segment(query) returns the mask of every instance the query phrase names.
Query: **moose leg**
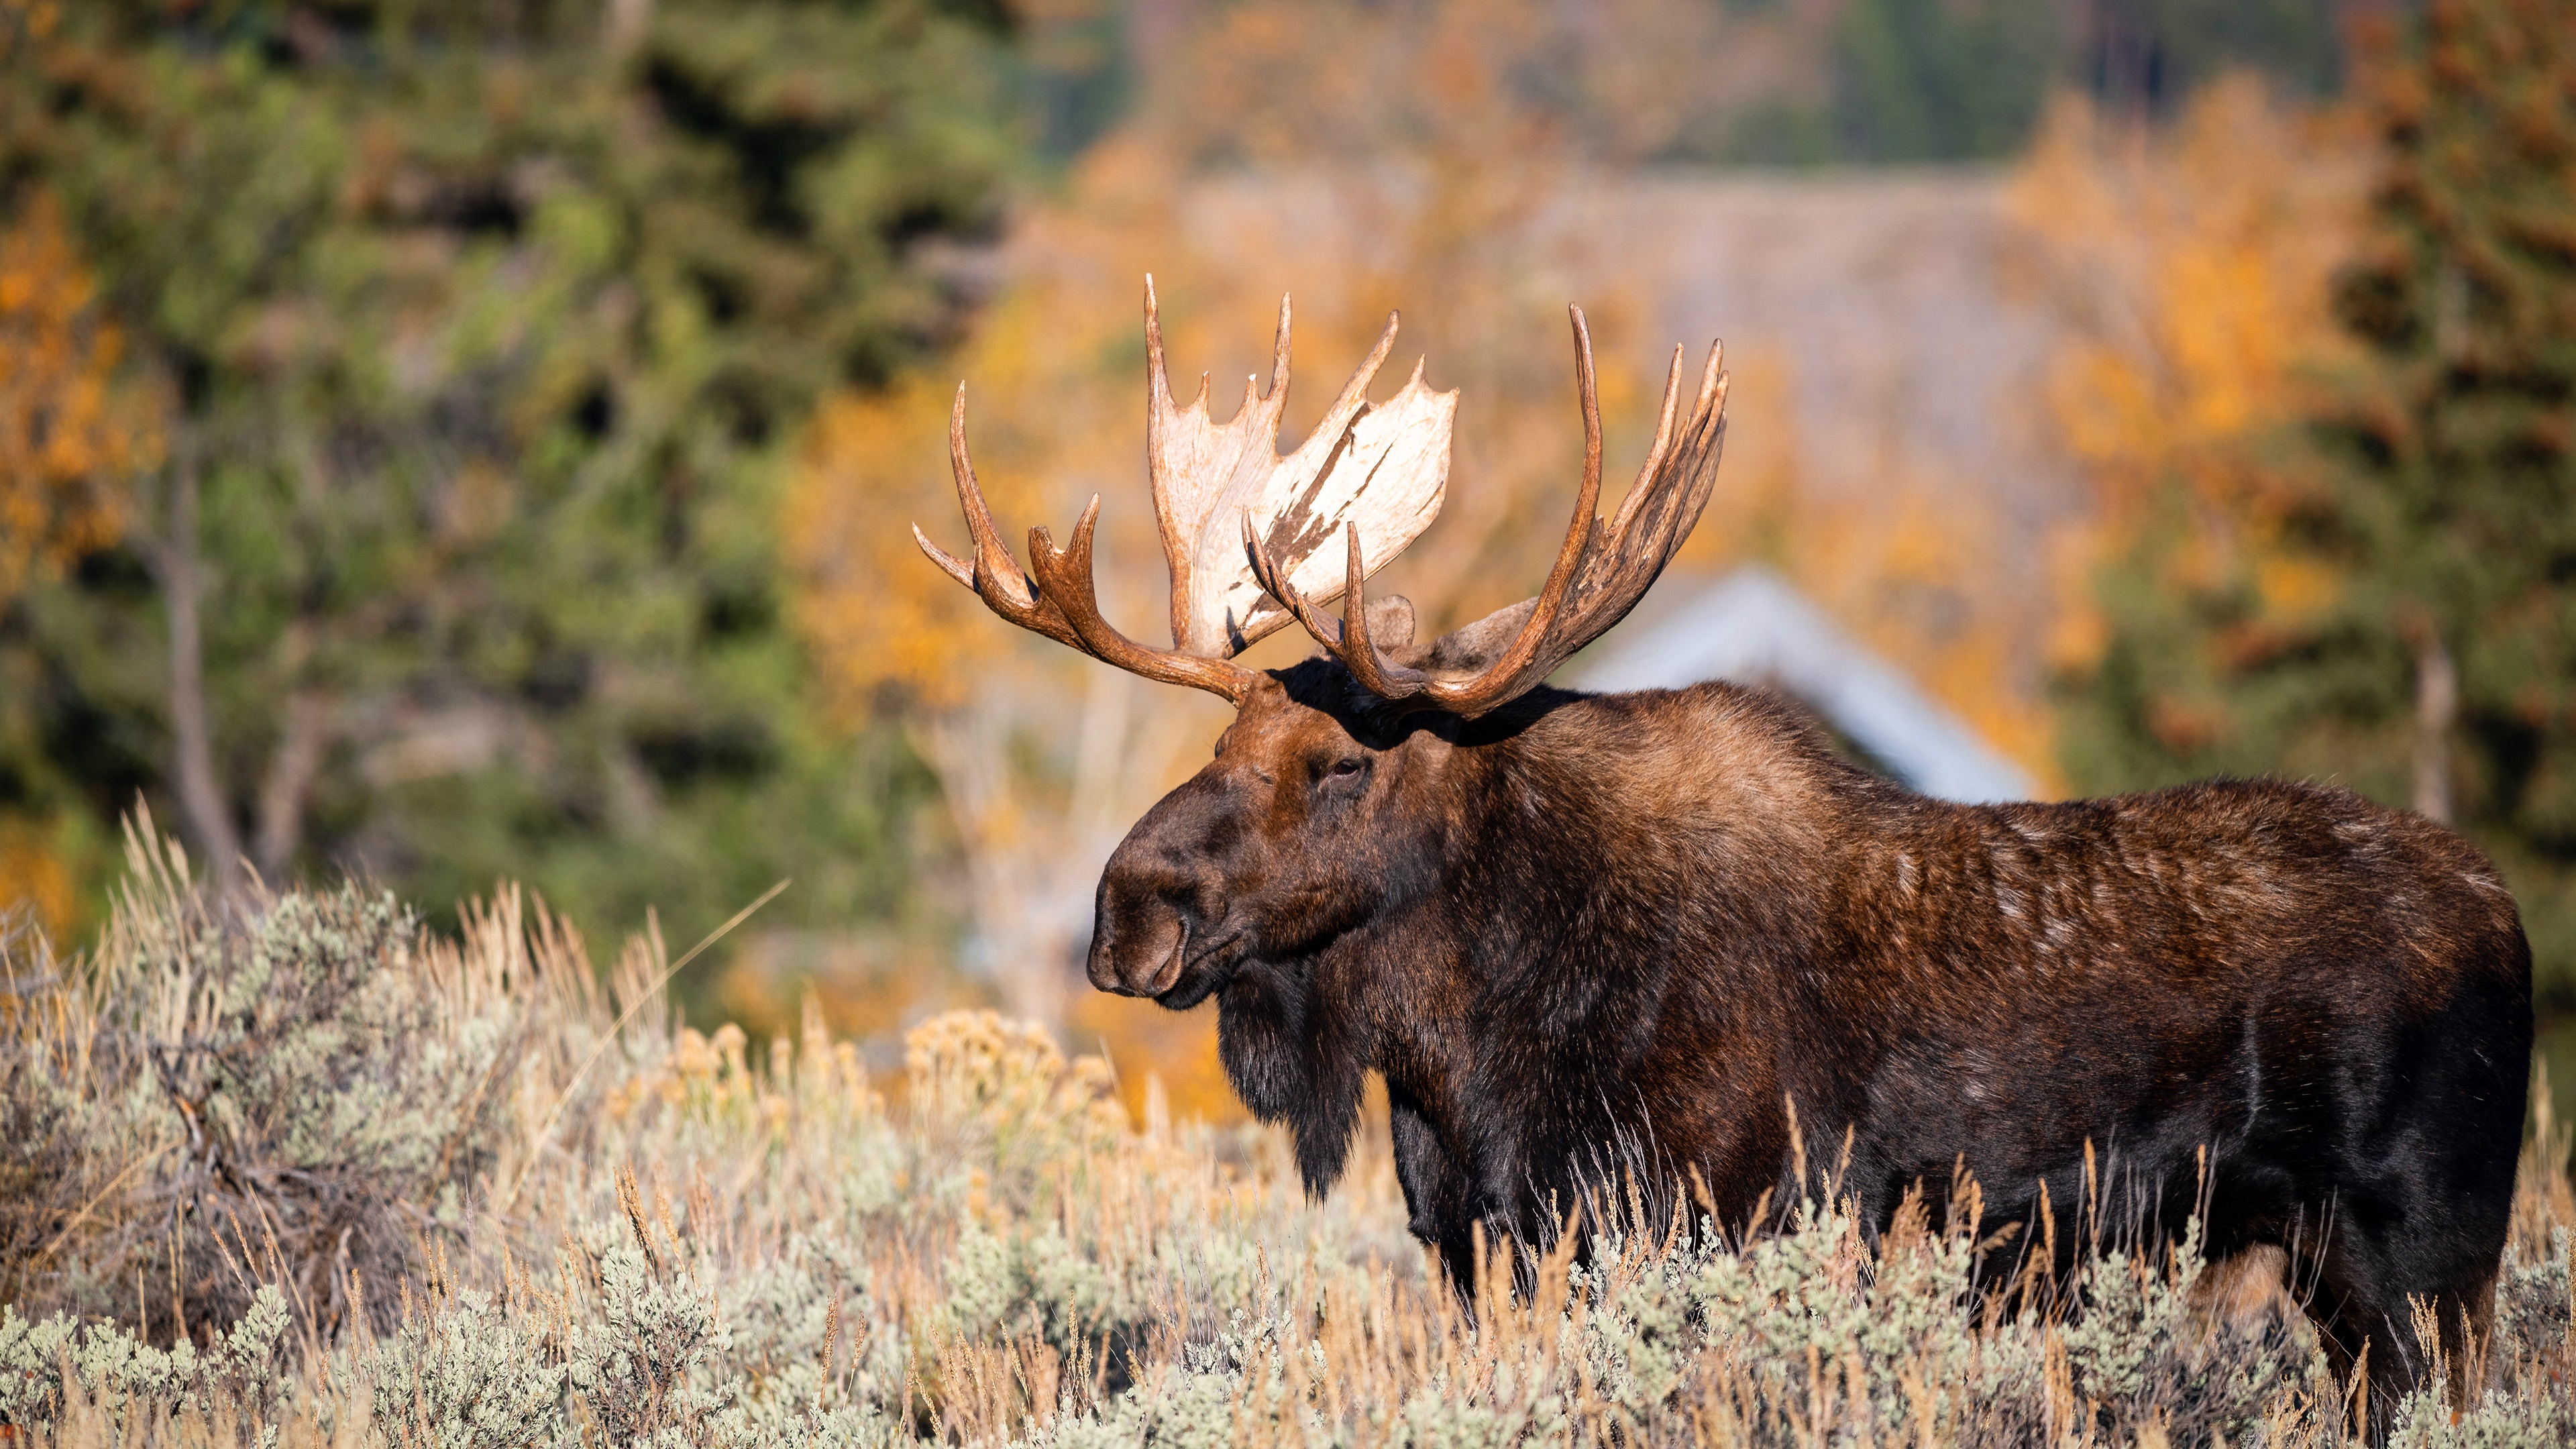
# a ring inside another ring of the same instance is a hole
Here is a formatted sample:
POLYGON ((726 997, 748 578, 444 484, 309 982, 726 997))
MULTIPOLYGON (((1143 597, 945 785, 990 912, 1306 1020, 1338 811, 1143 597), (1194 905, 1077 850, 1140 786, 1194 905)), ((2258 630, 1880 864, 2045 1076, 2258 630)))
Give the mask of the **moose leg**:
POLYGON ((2384 1436, 2403 1397, 2423 1387, 2438 1358, 2454 1408, 2471 1402, 2482 1385, 2493 1324, 2496 1263, 2492 1256, 2472 1255, 2438 1278, 2404 1246, 2385 1252, 2381 1245, 2342 1238, 2326 1258, 2307 1310, 2324 1340, 2332 1367, 2350 1402, 2354 1369, 2367 1344, 2368 1412, 2364 1428, 2375 1443, 2384 1436), (2434 1342, 2427 1342, 2417 1329, 2418 1308, 2431 1314, 2438 1329, 2434 1342))
POLYGON ((2378 1443, 2393 1419, 2394 1407, 2415 1384, 2412 1345, 2405 1330, 2406 1317, 2402 1307, 2393 1314, 2375 1298, 2353 1293, 2336 1281, 2321 1278, 2305 1307, 2320 1337, 2347 1413, 2360 1421, 2349 1425, 2378 1443), (2355 1387, 2356 1367, 2366 1369, 2367 1389, 2355 1387))
POLYGON ((1407 1205, 1410 1232, 1420 1241, 1438 1249, 1455 1290, 1472 1297, 1475 1276, 1474 1213, 1469 1202, 1469 1179, 1418 1100, 1399 1083, 1388 1081, 1391 1137, 1397 1177, 1407 1205))

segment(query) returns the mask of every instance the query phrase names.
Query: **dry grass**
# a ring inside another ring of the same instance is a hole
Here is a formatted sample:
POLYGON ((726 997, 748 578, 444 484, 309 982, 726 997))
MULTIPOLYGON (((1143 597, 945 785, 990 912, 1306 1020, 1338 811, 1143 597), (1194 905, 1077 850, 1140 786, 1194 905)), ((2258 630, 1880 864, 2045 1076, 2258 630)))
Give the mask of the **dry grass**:
MULTIPOLYGON (((662 943, 634 940, 600 981, 574 935, 511 893, 473 915, 462 940, 429 938, 393 903, 352 890, 208 910, 148 826, 134 838, 135 882, 95 955, 66 961, 24 935, 8 948, 7 1055, 0 1063, 1 1435, 51 1444, 733 1445, 803 1443, 1251 1444, 2316 1445, 2344 1443, 2351 1416, 2300 1324, 2214 1322, 2193 1307, 2190 1244, 2160 1262, 2101 1257, 2082 1269, 2080 1317, 2011 1307, 1970 1287, 1979 1226, 1906 1217, 1877 1243, 1820 1201, 1791 1233, 1736 1248, 1713 1241, 1682 1198, 1627 1188, 1592 1205, 1591 1250, 1495 1261, 1470 1311, 1423 1274, 1380 1135, 1328 1203, 1305 1202, 1283 1143, 1266 1133, 1172 1126, 1153 1102, 1134 1126, 1097 1060, 1066 1061, 1043 1032, 983 1014, 939 1016, 917 1028, 892 1102, 812 1014, 795 1041, 678 1029, 661 1005, 662 943)), ((2493 1342, 2479 1346, 2475 1404, 2419 1396, 2394 1412, 2400 1442, 2469 1446, 2567 1443, 2576 1433, 2564 1137, 2544 1118, 2528 1157, 2493 1342)))

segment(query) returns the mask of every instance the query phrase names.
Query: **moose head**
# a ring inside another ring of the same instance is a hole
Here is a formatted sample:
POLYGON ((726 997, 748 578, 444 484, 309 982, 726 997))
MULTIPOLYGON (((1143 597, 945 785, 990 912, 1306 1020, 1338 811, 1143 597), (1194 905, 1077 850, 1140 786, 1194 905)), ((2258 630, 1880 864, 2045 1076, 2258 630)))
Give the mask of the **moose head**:
POLYGON ((1398 332, 1395 315, 1305 442, 1283 457, 1275 446, 1290 379, 1290 303, 1282 298, 1269 388, 1247 390, 1231 422, 1210 420, 1205 379, 1186 408, 1171 395, 1151 278, 1145 290, 1149 475, 1171 586, 1171 649, 1140 645, 1102 617, 1092 574, 1096 495, 1062 549, 1044 527, 1031 528, 1025 575, 1003 544, 980 493, 966 442, 962 383, 951 418, 951 468, 973 543, 972 559, 955 558, 915 530, 924 553, 1005 619, 1144 677, 1219 693, 1238 708, 1207 766, 1152 808, 1114 853, 1101 880, 1087 972, 1096 987, 1182 1009, 1219 997, 1221 1050, 1235 1086, 1258 1116, 1295 1123, 1310 1184, 1320 1189, 1337 1174, 1370 1047, 1349 1039, 1365 1013, 1349 990, 1329 1001, 1316 980, 1334 943, 1378 937, 1436 892, 1477 742, 1513 732, 1512 710, 1561 662, 1627 615, 1691 531, 1713 488, 1725 429, 1726 376, 1714 347, 1685 413, 1682 350, 1676 347, 1657 432, 1637 481, 1613 517, 1601 519, 1602 437, 1590 340, 1581 309, 1570 309, 1586 451, 1571 525, 1539 594, 1423 646, 1415 644, 1413 608, 1402 596, 1368 600, 1363 583, 1429 526, 1444 497, 1456 396, 1427 388, 1421 368, 1382 405, 1365 397, 1398 332), (1258 673, 1234 661, 1246 648, 1294 621, 1326 651, 1294 669, 1258 673))

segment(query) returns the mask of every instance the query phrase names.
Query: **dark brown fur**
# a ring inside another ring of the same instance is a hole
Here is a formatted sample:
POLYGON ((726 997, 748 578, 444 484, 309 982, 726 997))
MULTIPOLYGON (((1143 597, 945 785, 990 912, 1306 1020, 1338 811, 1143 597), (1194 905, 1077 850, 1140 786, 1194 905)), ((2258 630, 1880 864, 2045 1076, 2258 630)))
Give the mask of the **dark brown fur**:
POLYGON ((1802 718, 1768 694, 1722 684, 1594 698, 1544 689, 1482 719, 1392 714, 1324 660, 1258 683, 1208 766, 1139 822, 1104 873, 1088 969, 1095 984, 1183 1007, 1217 996, 1224 1064, 1249 1107, 1292 1128, 1309 1187, 1327 1190, 1346 1158, 1366 1071, 1384 1073, 1412 1229, 1462 1272, 1476 1226, 1529 1235, 1602 1164, 1643 1151, 1666 1173, 1698 1172, 1728 1229, 1798 1194, 1789 1103, 1817 1167, 1832 1165, 1866 1221, 1883 1226, 1917 1183, 1938 1199, 1962 1162, 1984 1190, 1986 1223, 2037 1222, 2041 1185, 2061 1213, 2094 1195, 2112 1226, 2168 1235, 2201 1210, 2213 1259, 2279 1247, 2321 1330, 2346 1364, 2368 1338, 2377 1399, 2414 1379, 2409 1294, 2483 1319, 2504 1239, 2531 1042, 2529 955, 2513 900, 2476 849, 2433 823, 2329 787, 2224 781, 2107 800, 1971 808, 1927 799, 1840 761, 1802 718))

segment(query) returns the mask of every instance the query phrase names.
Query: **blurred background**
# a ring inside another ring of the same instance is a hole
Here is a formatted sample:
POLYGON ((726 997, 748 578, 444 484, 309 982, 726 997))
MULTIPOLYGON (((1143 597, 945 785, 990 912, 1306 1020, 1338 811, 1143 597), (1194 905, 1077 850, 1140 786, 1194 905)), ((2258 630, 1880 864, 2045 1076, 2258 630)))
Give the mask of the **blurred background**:
MULTIPOLYGON (((1381 396, 1424 354, 1433 387, 1463 389, 1446 513, 1385 578, 1443 628, 1532 593, 1561 537, 1581 448, 1563 306, 1593 319, 1614 471, 1643 455, 1669 346, 1724 336, 1735 379, 1729 456, 1706 521, 1644 609, 1561 679, 1750 674, 1800 689, 1864 758, 1950 793, 2098 794, 2225 772, 2323 778, 2451 821, 2496 856, 2527 913, 2545 1017, 2576 1021, 2576 13, 2569 0, 625 0, 0 0, 0 910, 67 943, 97 929, 122 871, 119 819, 143 807, 225 888, 356 871, 453 924, 461 901, 517 879, 597 942, 652 925, 678 949, 786 878, 794 884, 675 983, 693 1019, 783 1030, 807 993, 888 1067, 900 1028, 943 1006, 990 1002, 1107 1047, 1133 1092, 1157 1072, 1178 1112, 1230 1115, 1207 1008, 1183 1016, 1089 992, 1077 972, 1098 867, 1131 820, 1204 760, 1224 706, 1121 674, 1004 625, 917 556, 909 526, 958 547, 943 428, 961 376, 983 480, 1009 538, 1101 494, 1104 603, 1141 638, 1165 606, 1142 463, 1141 276, 1156 275, 1174 372, 1229 379, 1265 365, 1278 294, 1298 297, 1292 446, 1398 305, 1405 323, 1381 396)), ((1292 630, 1254 662, 1298 658, 1292 630)))

